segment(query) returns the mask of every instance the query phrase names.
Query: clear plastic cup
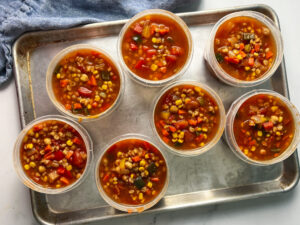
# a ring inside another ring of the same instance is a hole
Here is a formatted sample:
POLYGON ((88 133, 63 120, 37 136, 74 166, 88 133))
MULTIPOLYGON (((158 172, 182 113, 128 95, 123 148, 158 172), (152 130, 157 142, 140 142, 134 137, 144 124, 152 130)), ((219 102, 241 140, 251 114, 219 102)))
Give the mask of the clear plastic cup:
POLYGON ((119 60, 122 66, 130 76, 133 80, 145 86, 152 87, 159 87, 164 85, 177 79, 185 73, 190 64, 192 58, 193 52, 193 45, 192 36, 190 32, 188 27, 182 19, 176 15, 168 11, 160 9, 148 9, 150 10, 145 10, 137 14, 128 21, 123 27, 119 35, 117 47, 119 60), (187 38, 188 42, 188 46, 189 46, 187 59, 183 67, 177 72, 171 76, 165 79, 156 81, 152 80, 145 79, 132 72, 130 68, 126 64, 123 58, 122 51, 122 44, 124 36, 129 27, 136 21, 147 15, 161 15, 166 16, 174 21, 174 23, 178 23, 183 30, 187 38))
POLYGON ((241 11, 233 13, 227 15, 218 21, 214 26, 211 32, 209 37, 208 42, 204 51, 204 56, 206 63, 213 75, 214 75, 222 81, 227 84, 232 86, 241 87, 250 87, 258 85, 264 82, 270 78, 274 74, 281 62, 283 57, 283 40, 280 31, 273 21, 268 17, 261 13, 252 11, 241 11), (276 47, 277 51, 276 58, 273 63, 273 64, 265 74, 257 79, 250 81, 246 81, 238 79, 230 75, 222 69, 217 60, 215 56, 214 49, 214 41, 216 33, 220 26, 225 22, 235 17, 242 17, 248 17, 256 19, 265 25, 269 28, 273 36, 276 43, 276 47))
POLYGON ((73 45, 62 50, 52 59, 48 67, 46 75, 46 87, 48 95, 51 101, 58 110, 65 115, 70 117, 79 121, 94 121, 92 120, 103 118, 113 112, 117 108, 120 103, 125 89, 124 78, 123 73, 118 63, 104 50, 95 46, 87 44, 76 44, 78 45, 73 45), (118 96, 112 105, 107 109, 99 114, 95 115, 86 116, 74 114, 67 110, 65 108, 56 98, 53 91, 52 83, 53 73, 56 67, 61 60, 69 54, 73 52, 79 51, 82 50, 90 50, 94 51, 99 52, 107 58, 108 58, 111 63, 113 63, 119 74, 120 80, 120 88, 118 96))
POLYGON ((225 129, 225 138, 228 144, 231 149, 239 158, 248 163, 253 165, 264 166, 270 165, 281 162, 293 154, 296 148, 300 141, 300 126, 299 128, 300 120, 300 116, 298 111, 296 108, 288 99, 274 91, 261 89, 257 89, 249 92, 243 95, 234 101, 231 106, 227 113, 227 117, 225 129), (276 97, 282 101, 289 109, 293 117, 295 126, 295 131, 293 139, 289 146, 282 154, 277 157, 270 160, 266 160, 262 161, 255 160, 248 157, 241 151, 236 141, 234 134, 233 127, 234 121, 236 114, 243 103, 247 100, 253 96, 257 95, 262 94, 270 95, 276 97))
POLYGON ((125 134, 115 138, 110 141, 103 149, 101 154, 96 163, 95 170, 95 179, 97 187, 101 197, 111 206, 119 210, 130 213, 135 212, 141 212, 150 208, 160 201, 164 196, 168 188, 169 180, 169 169, 168 164, 166 158, 163 153, 159 148, 158 146, 153 143, 149 137, 139 134, 129 133, 131 134, 125 134), (151 201, 147 203, 143 204, 137 205, 122 204, 115 201, 107 195, 102 186, 100 181, 99 170, 100 163, 105 153, 111 146, 120 141, 124 140, 128 140, 129 139, 136 139, 148 142, 149 143, 155 147, 162 155, 166 163, 166 167, 167 171, 166 180, 163 188, 159 194, 151 201))
POLYGON ((88 133, 81 125, 74 121, 66 117, 59 115, 46 115, 48 116, 43 116, 36 119, 30 123, 22 130, 17 139, 14 146, 13 157, 14 167, 21 181, 29 188, 33 190, 41 193, 50 194, 59 194, 64 193, 73 189, 78 186, 83 182, 86 177, 91 166, 93 155, 93 144, 91 139, 88 133), (45 121, 53 121, 53 120, 62 122, 67 124, 71 126, 79 133, 83 140, 85 144, 87 152, 87 160, 85 169, 80 178, 73 183, 67 186, 60 188, 46 188, 37 183, 27 176, 23 168, 20 157, 21 157, 20 150, 24 138, 28 131, 35 125, 45 121))
POLYGON ((178 155, 187 157, 196 156, 200 155, 208 151, 214 147, 218 142, 222 135, 224 130, 226 119, 225 111, 224 106, 220 97, 219 96, 213 89, 206 85, 198 82, 196 81, 176 81, 162 89, 158 94, 154 100, 152 104, 151 111, 151 126, 156 136, 159 140, 169 151, 178 155), (182 85, 192 85, 197 86, 204 90, 215 100, 217 105, 218 105, 220 116, 220 121, 218 129, 215 135, 211 141, 202 147, 200 147, 193 149, 188 150, 186 149, 181 150, 173 147, 167 144, 163 141, 158 133, 157 129, 156 129, 154 117, 157 104, 162 96, 169 90, 175 87, 182 85))

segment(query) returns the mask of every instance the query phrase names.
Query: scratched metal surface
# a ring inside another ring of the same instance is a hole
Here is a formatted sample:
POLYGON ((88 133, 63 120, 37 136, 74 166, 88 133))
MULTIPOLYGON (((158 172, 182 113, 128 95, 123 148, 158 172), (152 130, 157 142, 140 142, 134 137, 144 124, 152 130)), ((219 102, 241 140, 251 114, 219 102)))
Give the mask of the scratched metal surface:
MULTIPOLYGON (((297 184, 299 175, 297 157, 296 153, 282 163, 273 166, 263 167, 250 166, 237 158, 228 147, 222 138, 214 149, 198 157, 188 158, 179 157, 165 151, 170 168, 170 182, 166 196, 153 208, 143 213, 157 212, 223 202, 239 200, 284 192, 290 190, 297 184)), ((83 43, 89 43, 107 50, 117 60, 117 55, 116 51, 118 34, 125 21, 117 21, 93 24, 72 29, 28 33, 19 38, 15 44, 13 49, 17 90, 20 108, 20 119, 23 126, 35 118, 43 115, 59 113, 52 104, 46 93, 45 76, 48 65, 53 56, 62 49, 74 44, 83 43)), ((85 182, 75 189, 67 193, 59 195, 46 195, 31 191, 33 213, 39 222, 45 224, 52 224, 56 223, 65 224, 80 224, 84 222, 92 222, 124 216, 132 216, 113 209, 99 196, 94 179, 93 166, 85 182)), ((146 88, 134 82, 126 75, 124 97, 117 110, 103 120, 83 124, 93 138, 95 160, 97 159, 103 146, 111 139, 125 133, 139 133, 149 136, 159 145, 150 126, 150 105, 159 88, 146 88)), ((279 24, 276 14, 269 7, 262 5, 251 5, 253 6, 179 14, 190 27, 194 43, 194 55, 189 69, 180 79, 193 79, 209 85, 221 96, 226 109, 228 109, 232 101, 252 88, 234 88, 220 82, 210 75, 204 63, 203 56, 204 47, 213 24, 226 14, 240 10, 255 10, 265 14, 279 24)), ((283 62, 276 73, 270 80, 257 87, 275 90, 288 97, 285 68, 283 62)))

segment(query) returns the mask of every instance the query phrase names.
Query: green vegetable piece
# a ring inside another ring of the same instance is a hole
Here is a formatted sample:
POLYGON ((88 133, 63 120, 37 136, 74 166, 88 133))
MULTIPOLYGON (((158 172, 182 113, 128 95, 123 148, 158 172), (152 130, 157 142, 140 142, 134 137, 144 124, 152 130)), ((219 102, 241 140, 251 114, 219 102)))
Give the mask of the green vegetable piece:
POLYGON ((245 45, 245 49, 244 47, 245 51, 246 52, 250 52, 251 51, 251 47, 250 44, 245 45))
POLYGON ((201 135, 201 132, 199 131, 195 131, 196 136, 197 136, 201 135))
POLYGON ((221 63, 225 60, 224 59, 223 57, 220 53, 216 53, 216 55, 215 55, 218 62, 221 63))
POLYGON ((182 143, 176 142, 175 141, 174 146, 179 147, 183 144, 180 144, 182 143))
POLYGON ((143 177, 138 176, 140 177, 138 177, 134 180, 134 184, 138 189, 142 189, 145 185, 145 183, 142 178, 143 177))
POLYGON ((205 100, 202 96, 198 96, 200 97, 197 97, 197 100, 201 106, 204 106, 205 102, 205 100))
POLYGON ((280 152, 281 149, 279 148, 273 148, 272 147, 271 152, 277 153, 280 152))
POLYGON ((148 172, 151 174, 155 173, 157 169, 157 168, 154 162, 151 162, 147 168, 148 172))
POLYGON ((83 114, 85 115, 89 115, 89 111, 88 108, 85 107, 83 110, 83 114))
POLYGON ((142 42, 142 38, 141 35, 137 34, 138 35, 134 35, 132 38, 132 40, 136 42, 138 44, 140 44, 142 42))
POLYGON ((59 65, 55 68, 54 73, 55 74, 56 74, 60 72, 61 66, 59 65))
POLYGON ((102 80, 107 81, 111 80, 110 79, 110 72, 108 71, 101 71, 101 76, 102 80))

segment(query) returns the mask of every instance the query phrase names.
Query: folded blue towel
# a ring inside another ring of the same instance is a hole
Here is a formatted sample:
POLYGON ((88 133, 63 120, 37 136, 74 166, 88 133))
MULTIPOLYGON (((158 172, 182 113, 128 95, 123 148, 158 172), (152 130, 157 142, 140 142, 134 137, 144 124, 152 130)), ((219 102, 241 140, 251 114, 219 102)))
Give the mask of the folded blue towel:
POLYGON ((0 0, 0 86, 2 86, 12 75, 12 62, 11 47, 14 41, 22 34, 27 31, 55 29, 71 27, 84 24, 102 21, 107 21, 128 18, 145 9, 156 8, 171 10, 175 9, 189 3, 191 0, 12 0, 0 0))

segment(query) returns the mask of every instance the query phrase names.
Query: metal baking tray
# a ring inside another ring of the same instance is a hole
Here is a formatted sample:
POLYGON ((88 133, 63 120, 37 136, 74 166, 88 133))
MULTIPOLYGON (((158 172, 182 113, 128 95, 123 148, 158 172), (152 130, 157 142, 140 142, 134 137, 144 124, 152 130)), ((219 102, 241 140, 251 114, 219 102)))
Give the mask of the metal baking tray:
MULTIPOLYGON (((198 157, 188 158, 176 156, 165 151, 170 167, 171 178, 166 196, 154 207, 142 213, 165 212, 171 210, 259 197, 288 191, 295 187, 299 178, 297 152, 283 162, 276 165, 265 167, 259 167, 248 165, 236 157, 222 138, 214 149, 198 157)), ((48 114, 58 114, 47 95, 45 78, 47 67, 52 57, 62 49, 71 45, 81 43, 88 43, 101 47, 111 53, 113 57, 117 58, 116 50, 118 34, 126 20, 90 24, 70 29, 26 33, 15 42, 13 49, 15 77, 19 103, 21 123, 23 127, 37 117, 48 114)), ((93 168, 84 183, 68 193, 57 195, 47 195, 30 191, 33 213, 38 222, 44 224, 79 224, 137 215, 124 213, 112 208, 100 197, 93 178, 93 168)), ((132 132, 141 133, 150 137, 157 143, 149 124, 150 114, 149 106, 159 88, 147 88, 135 83, 126 76, 125 82, 125 95, 118 109, 109 116, 102 120, 83 124, 91 135, 94 142, 94 155, 97 159, 102 147, 111 139, 122 134, 132 132)), ((191 31, 195 48, 194 55, 190 67, 181 79, 193 79, 207 84, 215 90, 221 97, 227 110, 233 100, 254 88, 236 88, 223 84, 210 75, 203 60, 203 50, 213 24, 226 14, 242 10, 252 10, 260 12, 269 17, 279 26, 278 18, 275 12, 269 7, 265 5, 251 5, 249 6, 178 14, 188 25, 191 31)), ((273 89, 289 98, 284 60, 272 78, 256 88, 273 89)))

